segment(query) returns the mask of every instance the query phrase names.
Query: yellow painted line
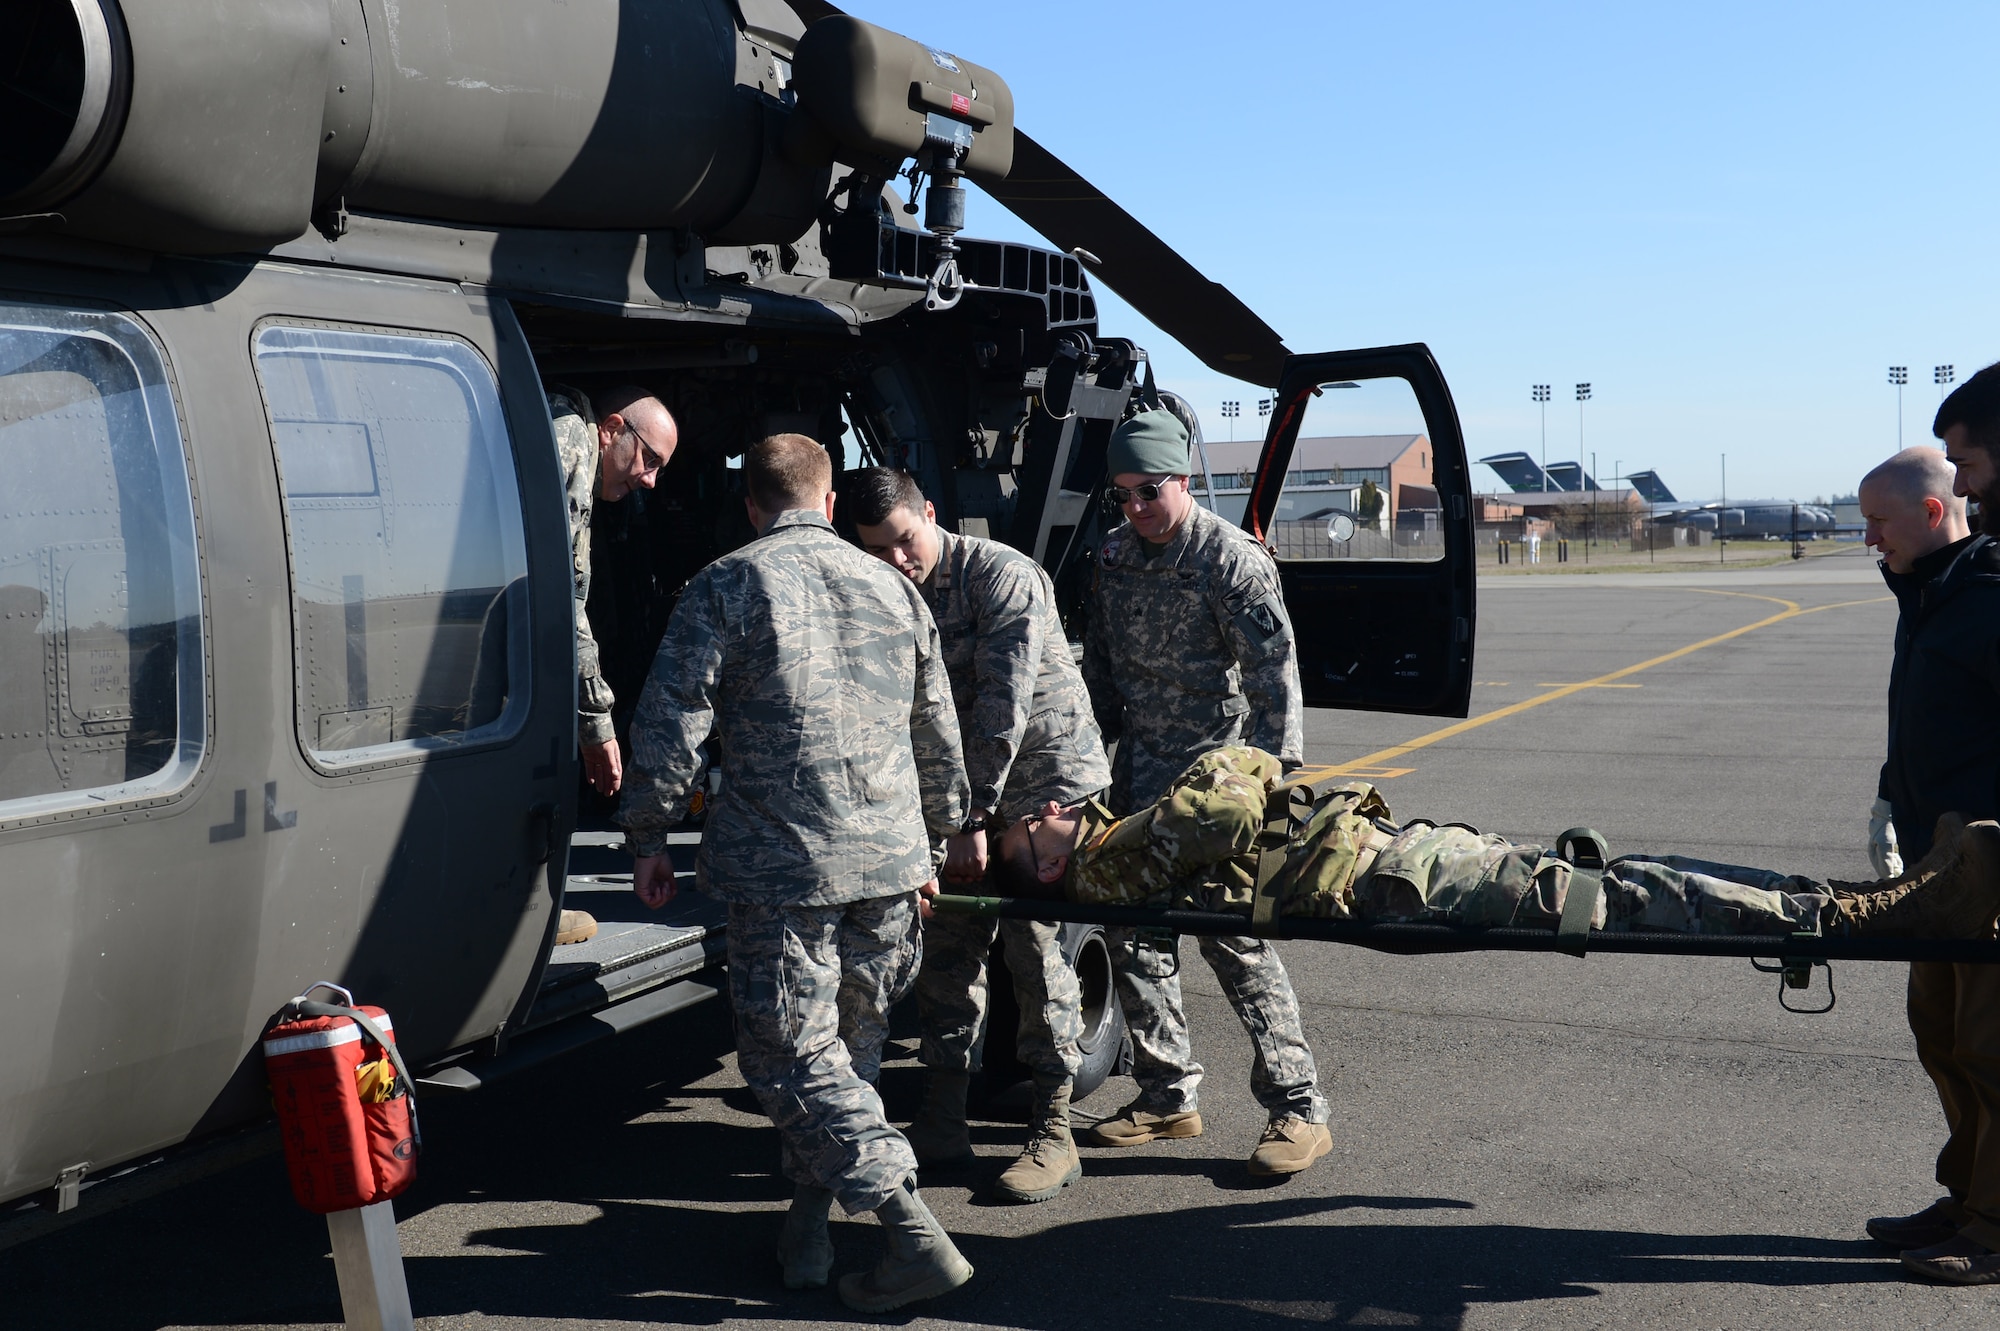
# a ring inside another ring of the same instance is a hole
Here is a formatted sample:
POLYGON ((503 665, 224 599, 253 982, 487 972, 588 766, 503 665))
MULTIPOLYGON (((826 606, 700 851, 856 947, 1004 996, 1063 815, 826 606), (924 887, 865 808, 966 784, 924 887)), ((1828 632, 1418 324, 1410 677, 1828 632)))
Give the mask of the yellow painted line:
POLYGON ((1779 613, 1587 681, 1555 687, 1548 692, 1450 725, 1412 740, 1344 763, 1300 771, 1309 779, 1317 780, 1326 776, 1354 774, 1359 769, 1385 766, 1411 753, 1506 718, 1589 689, 1612 685, 1627 677, 1682 658, 1705 649, 1788 620, 1828 610, 1893 600, 1889 595, 1803 609, 1795 602, 1772 596, 1697 588, 1674 588, 1678 591, 1697 591, 1769 602, 1787 607, 1779 613))
MULTIPOLYGON (((1643 684, 1615 683, 1608 684, 1585 682, 1578 687, 1590 687, 1614 689, 1633 689, 1644 688, 1643 684)), ((1534 687, 1551 689, 1570 687, 1570 685, 1559 682, 1539 682, 1534 687)))

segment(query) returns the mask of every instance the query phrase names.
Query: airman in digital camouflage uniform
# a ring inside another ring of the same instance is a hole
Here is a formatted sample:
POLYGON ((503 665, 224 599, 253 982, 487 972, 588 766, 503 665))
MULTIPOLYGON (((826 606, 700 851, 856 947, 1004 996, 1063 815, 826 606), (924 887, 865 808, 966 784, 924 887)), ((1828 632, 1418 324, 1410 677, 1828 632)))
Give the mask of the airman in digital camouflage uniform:
POLYGON ((634 769, 619 812, 635 855, 634 890, 655 909, 675 892, 665 840, 705 776, 704 742, 719 738, 723 782, 705 823, 695 874, 701 891, 728 904, 728 966, 740 1071, 781 1133, 785 1171, 797 1188, 777 1249, 790 1288, 824 1286, 833 1258, 826 1217, 835 1197, 849 1214, 873 1210, 886 1229, 890 1252, 876 1269, 841 1277, 840 1296, 853 1308, 877 1313, 953 1289, 973 1273, 914 1189, 915 1159, 842 1036, 866 1040, 886 1023, 886 1006, 909 987, 919 961, 918 888, 934 882, 933 844, 961 828, 968 807, 958 730, 933 624, 914 586, 834 534, 830 458, 813 440, 792 433, 766 439, 744 455, 746 506, 759 538, 697 573, 681 595, 633 721, 634 769))
MULTIPOLYGON (((1052 799, 1068 803, 1105 790, 1111 771, 1055 603, 1050 577, 1031 558, 1001 543, 941 530, 930 505, 908 472, 872 467, 849 475, 844 495, 863 548, 904 574, 918 587, 937 624, 960 726, 973 811, 966 830, 950 841, 944 876, 951 883, 977 882, 985 871, 987 820, 1000 827, 1052 799)), ((907 1133, 922 1164, 948 1164, 972 1158, 966 1104, 974 1051, 988 1016, 987 960, 997 932, 1003 938, 1021 1014, 1017 1052, 1033 1073, 1037 1093, 1027 1147, 995 1184, 997 1194, 1013 1201, 1047 1201, 1082 1173, 1071 1136, 1069 1106, 1082 1032, 1079 984, 1060 950, 1059 926, 1027 921, 991 921, 965 915, 939 915, 926 922, 923 964, 916 985, 924 1064, 930 1069, 923 1108, 907 1133)))
MULTIPOLYGON (((1189 435, 1172 413, 1159 409, 1131 418, 1114 430, 1107 455, 1108 497, 1121 505, 1126 521, 1104 539, 1094 566, 1083 671, 1103 734, 1118 742, 1109 807, 1120 812, 1146 808, 1194 760, 1217 745, 1255 743, 1293 767, 1302 760, 1302 702, 1295 648, 1273 560, 1250 536, 1194 503, 1188 489, 1189 435)), ((1199 948, 1256 1047, 1251 1087, 1271 1119, 1249 1166, 1257 1174, 1297 1173, 1331 1148, 1327 1110, 1290 981, 1274 947, 1258 938, 1201 938, 1199 948)), ((1124 1147, 1201 1133, 1196 1091, 1203 1070, 1194 1060, 1178 982, 1178 956, 1172 944, 1141 947, 1129 930, 1110 930, 1118 990, 1133 1041, 1138 1100, 1091 1131, 1095 1144, 1124 1147)))
MULTIPOLYGON (((1203 756, 1150 808, 1119 820, 1094 801, 1063 806, 1054 801, 1005 830, 995 849, 995 885, 1010 895, 1209 911, 1250 911, 1257 886, 1269 796, 1284 780, 1280 761, 1249 746, 1224 746, 1203 756)), ((1829 882, 1683 857, 1624 856, 1603 865, 1592 928, 1785 937, 1804 929, 1857 937, 1991 938, 2000 914, 2000 824, 1944 816, 1932 856, 1905 875, 1864 883, 1829 882)), ((1415 820, 1398 827, 1372 785, 1356 781, 1331 790, 1312 816, 1289 829, 1282 859, 1264 886, 1280 915, 1553 929, 1561 920, 1575 866, 1541 846, 1515 842, 1462 825, 1415 820)))
MULTIPOLYGON (((591 575, 590 532, 595 501, 618 502, 637 487, 650 489, 677 446, 677 424, 662 403, 639 388, 620 388, 600 396, 603 417, 593 420, 591 400, 577 390, 564 387, 547 399, 567 496, 572 542, 576 666, 578 683, 578 741, 588 780, 604 796, 618 793, 623 768, 612 722, 613 692, 603 678, 599 653, 586 610, 591 575)), ((596 922, 586 911, 564 909, 555 941, 562 944, 585 941, 596 933, 596 922)))

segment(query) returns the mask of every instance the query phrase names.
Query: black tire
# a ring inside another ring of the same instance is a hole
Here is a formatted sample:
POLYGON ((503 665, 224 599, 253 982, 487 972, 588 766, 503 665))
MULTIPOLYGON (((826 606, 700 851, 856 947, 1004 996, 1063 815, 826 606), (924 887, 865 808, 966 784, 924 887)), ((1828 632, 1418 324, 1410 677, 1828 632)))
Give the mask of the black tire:
MULTIPOLYGON (((1128 1039, 1123 1013, 1116 996, 1109 951, 1101 928, 1093 925, 1065 924, 1059 937, 1063 958, 1078 975, 1084 1032, 1079 1042, 1082 1059, 1072 1093, 1073 1101, 1082 1101, 1122 1066, 1129 1066, 1128 1039)), ((1017 1088, 1032 1075, 1016 1054, 1020 1014, 1001 940, 996 939, 988 964, 989 995, 988 1029, 982 1056, 983 1099, 996 1105, 1026 1098, 1017 1088)))

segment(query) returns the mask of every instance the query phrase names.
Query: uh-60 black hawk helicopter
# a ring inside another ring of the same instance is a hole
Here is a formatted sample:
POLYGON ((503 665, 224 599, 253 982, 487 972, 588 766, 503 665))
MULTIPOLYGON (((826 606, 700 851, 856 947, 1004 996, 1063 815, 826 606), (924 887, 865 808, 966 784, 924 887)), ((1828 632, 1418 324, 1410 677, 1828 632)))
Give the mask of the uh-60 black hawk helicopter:
MULTIPOLYGON (((1009 88, 995 72, 805 0, 215 0, 13 0, 0 25, 0 874, 0 974, 11 1009, 0 1040, 0 1201, 41 1193, 68 1207, 88 1180, 265 1112, 256 1044, 272 1012, 314 980, 336 980, 393 1012, 400 1043, 429 1085, 468 1087, 547 1051, 648 1019, 701 994, 715 947, 701 916, 620 924, 550 960, 578 816, 569 534, 544 391, 641 383, 677 414, 684 443, 654 491, 605 509, 592 614, 618 695, 631 703, 682 580, 745 538, 731 457, 780 428, 813 434, 844 467, 884 461, 912 467, 949 525, 1006 539, 1046 563, 1074 618, 1099 532, 1103 447, 1118 418, 1161 400, 1142 349, 1099 333, 1092 283, 1106 283, 1215 369, 1277 392, 1270 437, 1254 472, 1206 478, 1280 554, 1311 704, 1464 715, 1474 607, 1466 461, 1447 388, 1422 346, 1305 357, 1017 127, 1009 88), (1299 433, 1420 436, 1432 520, 1419 533, 1355 532, 1351 518, 1276 519, 1281 488, 1329 490, 1364 478, 1291 467, 1299 433), (964 237, 967 176, 1054 243, 1047 249, 964 237), (893 187, 900 174, 925 201, 921 226, 893 187)), ((1099 975, 1097 1038, 1115 1008, 1099 975)))

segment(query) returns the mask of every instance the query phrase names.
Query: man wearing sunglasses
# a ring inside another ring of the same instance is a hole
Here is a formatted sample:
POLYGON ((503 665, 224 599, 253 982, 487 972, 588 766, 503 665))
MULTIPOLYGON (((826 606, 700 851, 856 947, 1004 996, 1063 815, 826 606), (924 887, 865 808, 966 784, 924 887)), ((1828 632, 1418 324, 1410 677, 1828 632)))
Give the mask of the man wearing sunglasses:
MULTIPOLYGON (((1118 742, 1109 801, 1113 813, 1148 808, 1200 755, 1225 744, 1253 744, 1292 768, 1302 761, 1302 693, 1293 638, 1272 558, 1250 536, 1192 501, 1188 429, 1168 410, 1154 410, 1123 422, 1113 433, 1107 453, 1108 496, 1126 520, 1104 539, 1095 559, 1083 669, 1101 731, 1118 742)), ((1329 1150, 1328 1112, 1288 975, 1275 949, 1265 940, 1242 938, 1201 938, 1199 949, 1256 1047, 1251 1087, 1270 1122, 1249 1163, 1253 1174, 1297 1173, 1329 1150)), ((1121 1147, 1201 1134, 1196 1091, 1203 1071, 1194 1059, 1178 979, 1178 953, 1174 947, 1142 946, 1130 930, 1110 930, 1117 988, 1133 1040, 1138 1099, 1089 1134, 1092 1144, 1121 1147)))
MULTIPOLYGON (((572 536, 579 745, 587 779, 602 796, 616 795, 622 783, 622 763, 611 716, 615 697, 603 677, 599 653, 586 610, 591 577, 590 532, 594 503, 620 501, 637 488, 652 489, 678 443, 677 423, 662 403, 641 388, 626 386, 599 395, 597 405, 604 413, 593 420, 591 399, 572 387, 550 393, 548 404, 564 480, 572 536)), ((582 942, 595 935, 597 923, 587 912, 565 909, 558 924, 557 943, 582 942)))
MULTIPOLYGON (((1029 557, 998 542, 942 530, 914 478, 902 470, 874 467, 851 473, 844 491, 862 548, 915 583, 935 619, 959 720, 974 813, 962 832, 949 840, 943 875, 951 891, 971 891, 986 869, 987 834, 1050 799, 1070 802, 1103 792, 1112 779, 1086 690, 1072 657, 1048 574, 1029 557)), ((907 1133, 922 1165, 962 1164, 972 1158, 966 1106, 974 1051, 989 1012, 987 962, 998 928, 1021 1012, 1017 1052, 1033 1074, 1036 1096, 1026 1149, 995 1183, 996 1195, 1018 1203, 1049 1200, 1082 1174, 1069 1122, 1069 1099, 1081 1058, 1081 987, 1060 951, 1059 925, 1025 921, 996 922, 958 915, 933 917, 925 926, 924 957, 916 983, 923 1061, 929 1070, 923 1107, 907 1133)))

